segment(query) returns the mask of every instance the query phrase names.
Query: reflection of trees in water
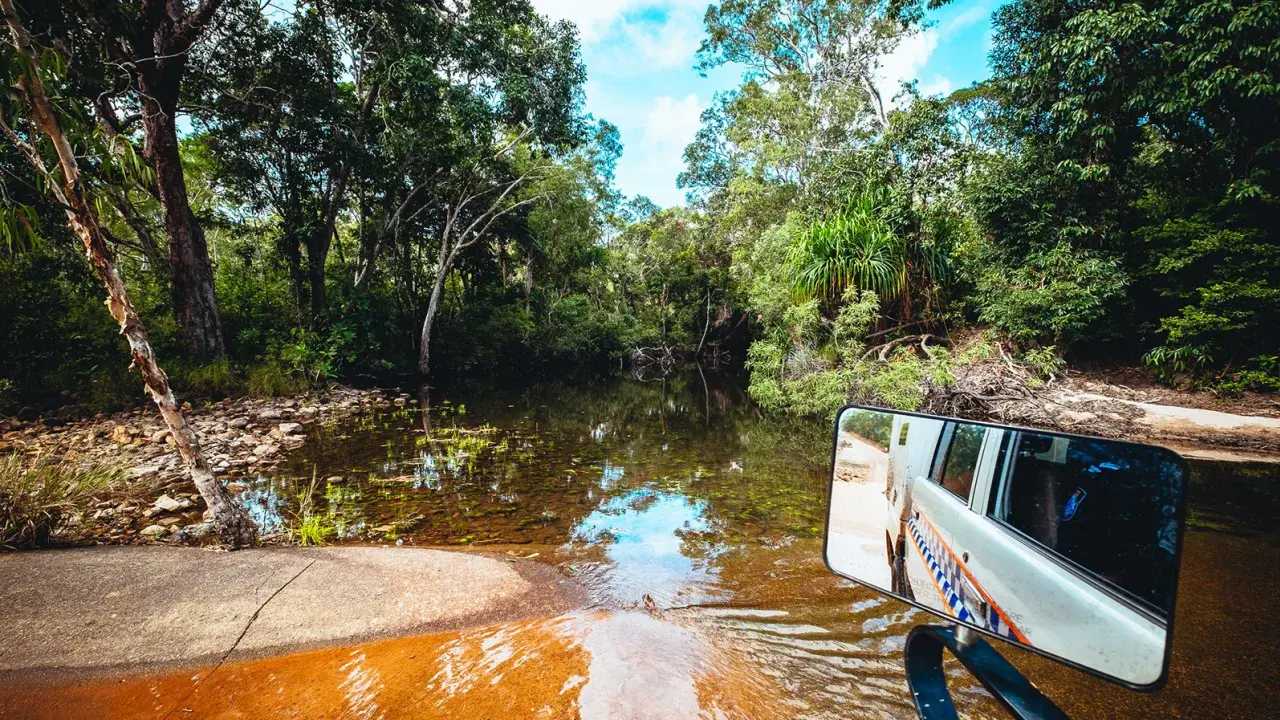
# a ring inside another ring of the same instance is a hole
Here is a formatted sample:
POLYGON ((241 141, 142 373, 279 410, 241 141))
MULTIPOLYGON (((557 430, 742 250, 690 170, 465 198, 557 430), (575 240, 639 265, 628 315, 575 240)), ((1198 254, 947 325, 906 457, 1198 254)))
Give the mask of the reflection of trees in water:
POLYGON ((733 540, 776 532, 816 537, 821 531, 830 440, 825 423, 787 418, 763 420, 732 376, 693 372, 651 381, 604 379, 581 384, 537 383, 513 391, 498 385, 418 390, 419 407, 379 413, 324 431, 327 435, 296 468, 310 475, 310 462, 318 464, 321 476, 342 475, 357 494, 370 528, 395 524, 394 535, 422 543, 483 542, 564 542, 582 519, 608 499, 645 487, 686 496, 705 505, 707 516, 733 540))

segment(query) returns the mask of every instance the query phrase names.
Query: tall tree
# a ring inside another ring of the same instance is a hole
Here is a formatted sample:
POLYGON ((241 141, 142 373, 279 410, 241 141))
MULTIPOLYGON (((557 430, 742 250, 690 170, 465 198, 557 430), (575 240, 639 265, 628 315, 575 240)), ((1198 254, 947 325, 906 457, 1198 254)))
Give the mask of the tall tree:
MULTIPOLYGON (((192 208, 180 154, 179 128, 185 82, 193 53, 210 41, 226 0, 109 0, 94 3, 77 0, 51 0, 28 7, 29 31, 43 45, 63 48, 71 69, 69 90, 79 97, 82 108, 92 109, 103 129, 123 142, 139 143, 142 155, 154 172, 154 179, 144 189, 160 203, 167 248, 172 304, 179 329, 192 353, 208 357, 222 357, 226 351, 207 244, 203 228, 192 208)), ((129 204, 128 194, 116 198, 129 204)))
POLYGON ((469 164, 457 169, 441 184, 446 188, 442 193, 446 199, 443 209, 443 220, 439 234, 435 273, 419 340, 418 370, 424 376, 430 376, 430 353, 432 330, 446 283, 461 254, 481 240, 487 239, 494 225, 507 216, 542 199, 540 195, 521 197, 520 189, 536 182, 545 172, 544 161, 529 156, 514 172, 507 172, 509 165, 516 165, 507 158, 518 150, 529 133, 522 133, 511 139, 491 156, 480 163, 469 164))
MULTIPOLYGON (((14 53, 4 64, 26 112, 25 127, 0 118, 0 130, 39 176, 54 202, 64 210, 67 223, 83 244, 87 258, 107 291, 107 307, 130 346, 132 359, 171 434, 192 479, 209 508, 221 539, 231 547, 251 545, 256 531, 242 507, 238 506, 211 470, 192 428, 188 425, 169 386, 168 379, 155 360, 145 327, 134 309, 108 243, 107 232, 98 218, 89 188, 81 174, 76 152, 60 118, 71 114, 55 106, 46 89, 45 57, 63 64, 55 51, 41 52, 34 46, 11 0, 0 0, 14 53), (44 157, 45 147, 54 150, 56 170, 50 168, 44 157), (40 142, 41 134, 49 143, 40 142)), ((11 115, 11 108, 5 108, 4 116, 11 115)))
POLYGON ((531 178, 531 169, 582 142, 588 127, 580 110, 585 74, 573 25, 540 17, 528 1, 477 0, 469 3, 387 4, 378 12, 394 13, 395 23, 382 22, 377 13, 354 13, 345 17, 364 46, 358 80, 365 88, 378 87, 370 112, 369 132, 356 139, 366 163, 353 179, 359 219, 359 256, 356 278, 357 290, 368 283, 384 254, 396 260, 388 264, 400 293, 421 319, 419 370, 428 372, 431 332, 449 274, 463 254, 478 244, 477 231, 498 230, 517 208, 529 204, 515 195, 531 178), (512 163, 512 154, 523 154, 531 164, 512 163))
MULTIPOLYGON (((1159 345, 1149 359, 1189 367, 1272 368, 1280 350, 1268 328, 1280 321, 1280 245, 1274 220, 1280 184, 1278 145, 1280 109, 1280 4, 1272 0, 1152 0, 1130 1, 1016 0, 997 11, 992 83, 1001 102, 994 121, 1002 144, 974 189, 975 204, 1002 258, 997 278, 1028 270, 1048 279, 1054 267, 1079 290, 1076 294, 1093 321, 1091 340, 1101 331, 1129 351, 1159 345), (1076 270, 1098 260, 1110 266, 1107 275, 1124 277, 1118 302, 1099 308, 1090 273, 1076 270)), ((1000 294, 1010 308, 1023 304, 1016 287, 1000 294)))
POLYGON ((358 53, 350 57, 344 49, 362 38, 352 37, 352 27, 322 2, 298 2, 287 16, 278 13, 267 19, 256 7, 231 8, 234 31, 215 47, 210 47, 192 84, 198 98, 194 112, 197 127, 205 131, 218 176, 253 213, 265 213, 277 229, 277 246, 288 264, 300 310, 314 321, 324 318, 328 307, 325 266, 366 132, 365 123, 377 99, 379 83, 353 83, 343 68, 362 62, 358 53))
MULTIPOLYGON (((171 293, 177 323, 192 352, 202 356, 219 357, 226 354, 207 242, 201 224, 192 209, 182 165, 178 134, 179 102, 192 48, 208 31, 225 0, 202 0, 190 9, 184 0, 140 0, 132 29, 110 58, 127 70, 139 97, 139 110, 144 131, 144 155, 155 170, 157 197, 164 210, 164 224, 169 250, 171 293)), ((110 124, 110 99, 102 99, 100 105, 107 113, 110 124)))

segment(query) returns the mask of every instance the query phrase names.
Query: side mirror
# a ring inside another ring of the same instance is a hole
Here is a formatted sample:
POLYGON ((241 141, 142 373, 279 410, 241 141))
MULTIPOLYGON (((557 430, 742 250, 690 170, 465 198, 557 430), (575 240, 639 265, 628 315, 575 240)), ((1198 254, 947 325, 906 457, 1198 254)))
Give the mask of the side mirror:
POLYGON ((852 407, 842 410, 837 421, 824 550, 826 564, 834 572, 955 622, 1138 690, 1157 689, 1167 677, 1188 471, 1181 458, 1167 449, 1118 441, 1029 430, 939 417, 852 407))

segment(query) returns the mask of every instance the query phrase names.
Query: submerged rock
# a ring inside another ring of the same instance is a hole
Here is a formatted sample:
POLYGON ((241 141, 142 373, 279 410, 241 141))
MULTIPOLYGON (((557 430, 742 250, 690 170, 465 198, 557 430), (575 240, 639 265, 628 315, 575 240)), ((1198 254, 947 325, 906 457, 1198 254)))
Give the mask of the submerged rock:
POLYGON ((214 530, 214 525, 210 520, 198 523, 191 524, 179 529, 177 537, 181 540, 193 540, 200 539, 209 535, 214 530))

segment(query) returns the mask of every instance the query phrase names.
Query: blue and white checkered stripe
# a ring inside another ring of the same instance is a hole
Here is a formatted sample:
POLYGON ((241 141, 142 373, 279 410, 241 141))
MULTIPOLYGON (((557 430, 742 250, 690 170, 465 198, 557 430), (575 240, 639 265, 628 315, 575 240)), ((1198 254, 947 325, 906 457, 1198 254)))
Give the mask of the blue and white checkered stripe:
MULTIPOLYGON (((974 622, 974 618, 964 605, 956 591, 956 585, 951 581, 952 576, 958 578, 958 569, 946 553, 939 548, 938 554, 934 553, 924 535, 914 519, 908 520, 908 526, 929 570, 942 594, 942 598, 950 613, 960 621, 974 622), (943 559, 940 564, 939 557, 943 559)), ((936 539, 930 536, 929 540, 936 539)))
POLYGON ((980 617, 970 612, 961 595, 964 591, 960 586, 959 579, 962 571, 959 564, 932 530, 927 522, 921 522, 913 518, 907 522, 913 539, 943 596, 943 600, 951 614, 959 620, 973 623, 1003 637, 1017 641, 1021 640, 1015 631, 992 604, 987 603, 986 617, 980 617))

